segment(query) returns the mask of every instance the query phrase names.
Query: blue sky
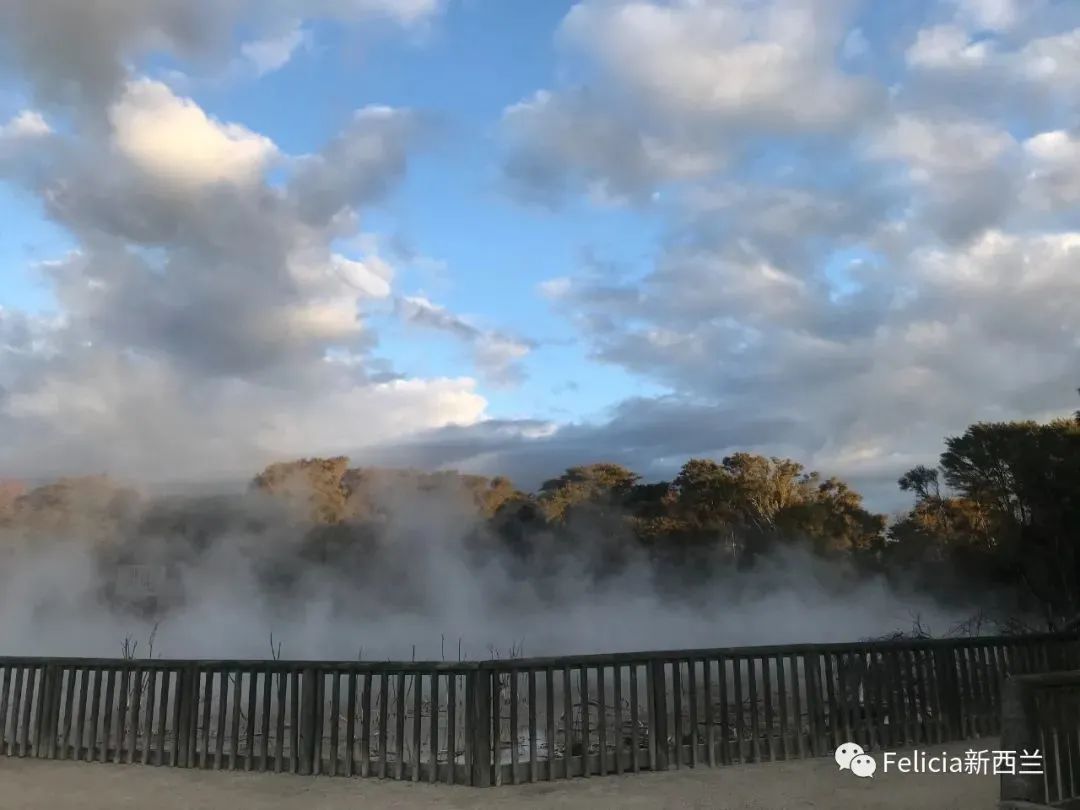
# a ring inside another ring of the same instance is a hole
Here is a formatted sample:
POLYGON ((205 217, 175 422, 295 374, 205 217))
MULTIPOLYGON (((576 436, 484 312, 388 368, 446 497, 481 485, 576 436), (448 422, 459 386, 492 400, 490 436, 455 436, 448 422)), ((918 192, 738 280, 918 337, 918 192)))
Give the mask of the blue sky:
POLYGON ((921 0, 904 4, 851 0, 589 0, 525 3, 484 0, 346 0, 186 4, 171 0, 132 0, 131 4, 77 6, 68 20, 30 2, 0 11, 0 44, 11 53, 0 74, 0 429, 23 438, 0 459, 8 472, 66 467, 142 475, 164 452, 188 476, 252 467, 270 458, 328 452, 391 454, 395 446, 430 464, 453 463, 534 480, 584 458, 623 460, 650 476, 669 475, 688 454, 719 456, 737 449, 789 454, 811 466, 849 477, 872 497, 890 503, 899 471, 934 459, 944 438, 985 414, 1042 417, 1071 409, 1077 362, 1072 308, 1006 323, 1002 312, 1073 298, 1076 233, 1080 226, 1080 57, 1075 50, 1080 11, 1063 0, 921 0))

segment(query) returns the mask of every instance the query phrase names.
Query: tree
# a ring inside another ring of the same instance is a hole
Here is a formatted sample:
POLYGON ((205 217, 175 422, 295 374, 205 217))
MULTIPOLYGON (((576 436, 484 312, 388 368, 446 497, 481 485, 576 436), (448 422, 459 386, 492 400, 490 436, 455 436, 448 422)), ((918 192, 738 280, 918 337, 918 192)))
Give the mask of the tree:
POLYGON ((778 534, 791 540, 798 539, 809 543, 812 549, 820 554, 852 553, 856 554, 877 553, 883 549, 885 522, 884 516, 870 512, 864 508, 861 496, 838 478, 830 477, 806 494, 802 500, 793 502, 779 510, 775 523, 778 534))
POLYGON ((919 465, 903 475, 898 482, 901 491, 911 491, 915 493, 917 500, 921 501, 940 497, 940 484, 937 470, 923 465, 919 465))
POLYGON ((251 486, 253 490, 279 498, 291 508, 299 518, 317 524, 334 524, 345 520, 347 493, 343 485, 343 477, 348 467, 348 457, 340 456, 332 458, 312 458, 271 464, 253 479, 251 486))
POLYGON ((900 479, 901 488, 916 493, 916 506, 891 531, 892 538, 905 546, 897 557, 921 556, 949 560, 975 575, 1022 588, 1037 604, 1048 627, 1059 627, 1080 618, 1080 419, 1060 419, 1043 425, 1033 422, 981 423, 970 426, 962 435, 946 439, 946 449, 940 460, 940 472, 951 494, 942 496, 937 487, 937 471, 918 466, 900 479))
POLYGON ((589 465, 568 468, 565 473, 557 478, 546 481, 542 484, 537 500, 548 520, 554 522, 563 522, 576 510, 586 507, 592 507, 594 511, 618 508, 640 478, 637 474, 620 465, 612 463, 597 463, 589 465))

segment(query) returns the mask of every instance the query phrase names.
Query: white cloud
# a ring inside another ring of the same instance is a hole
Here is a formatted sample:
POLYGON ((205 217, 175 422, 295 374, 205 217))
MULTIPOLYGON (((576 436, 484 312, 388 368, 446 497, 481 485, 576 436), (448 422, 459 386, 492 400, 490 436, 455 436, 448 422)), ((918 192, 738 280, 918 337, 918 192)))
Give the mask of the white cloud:
POLYGON ((198 187, 220 182, 250 184, 257 181, 277 150, 271 140, 236 124, 223 124, 211 118, 191 100, 178 97, 164 84, 147 80, 137 80, 128 84, 119 100, 111 107, 109 116, 113 129, 113 145, 128 160, 142 170, 177 188, 198 187))
POLYGON ((465 343, 472 349, 476 366, 488 381, 497 384, 508 384, 520 382, 525 375, 519 363, 526 358, 533 348, 530 342, 497 331, 481 329, 463 318, 421 296, 403 296, 396 301, 397 314, 405 323, 447 334, 465 343))
POLYGON ((514 191, 523 198, 546 203, 557 203, 566 189, 568 174, 579 174, 594 199, 615 203, 646 198, 657 184, 703 177, 716 168, 723 160, 715 151, 655 134, 635 130, 635 123, 604 107, 604 100, 591 94, 554 94, 548 91, 539 91, 530 98, 508 107, 503 116, 503 125, 511 150, 506 167, 506 172, 514 191))
POLYGON ((1029 14, 1043 5, 1042 0, 953 0, 957 7, 957 16, 975 29, 999 32, 1012 29, 1029 14))
POLYGON ((1080 137, 1062 129, 1037 134, 1025 141, 1023 145, 1030 167, 1028 192, 1031 196, 1026 200, 1045 207, 1067 209, 1080 203, 1080 137))
POLYGON ((310 41, 310 35, 296 22, 285 32, 244 43, 241 47, 241 52, 254 68, 257 74, 261 76, 279 70, 289 62, 300 47, 310 41))
POLYGON ((938 235, 950 240, 964 240, 1007 221, 1015 209, 1021 177, 1021 148, 1005 129, 979 119, 943 116, 933 117, 902 114, 875 132, 867 147, 866 153, 871 159, 895 161, 903 167, 909 180, 922 194, 912 196, 911 206, 938 235))
POLYGON ((715 118, 738 126, 756 124, 789 129, 831 128, 844 124, 864 106, 866 87, 836 69, 832 53, 846 35, 840 23, 845 15, 844 4, 799 0, 792 2, 711 4, 685 0, 664 4, 642 0, 618 4, 586 1, 574 6, 562 24, 562 36, 593 57, 617 85, 634 94, 635 100, 674 116, 715 118))
POLYGON ((1080 27, 1073 30, 1032 40, 1025 45, 1016 56, 1017 66, 1023 77, 1034 83, 1049 87, 1054 87, 1060 93, 1075 93, 1080 86, 1080 27))
POLYGON ((345 19, 363 19, 369 17, 385 17, 405 25, 413 25, 429 19, 440 12, 445 7, 445 0, 316 0, 313 4, 307 0, 292 0, 293 4, 301 10, 313 11, 345 19))
POLYGON ((0 126, 0 139, 17 139, 41 137, 49 134, 53 131, 39 111, 32 110, 24 110, 19 113, 7 123, 0 126))
POLYGON ((91 352, 44 370, 34 380, 26 379, 0 403, 0 420, 9 439, 0 455, 5 469, 30 475, 103 472, 150 481, 173 481, 211 476, 247 476, 260 465, 284 458, 355 451, 386 441, 394 441, 422 430, 474 423, 484 415, 486 403, 469 379, 410 380, 386 383, 349 382, 348 370, 329 368, 305 375, 299 386, 264 385, 252 380, 213 380, 190 378, 168 361, 91 352))
POLYGON ((903 159, 922 180, 930 181, 937 172, 961 173, 981 170, 999 160, 1017 145, 1007 131, 979 121, 965 120, 940 121, 908 115, 901 115, 881 134, 870 151, 877 156, 903 159))
POLYGON ((920 30, 913 44, 907 49, 906 58, 909 65, 913 67, 932 70, 973 70, 986 66, 994 54, 992 42, 986 41, 971 41, 968 31, 960 26, 949 24, 943 24, 920 30))
MULTIPOLYGON (((318 152, 300 159, 280 155, 270 139, 241 126, 212 119, 193 99, 181 98, 159 82, 131 80, 110 107, 108 129, 75 122, 72 132, 52 133, 35 114, 23 114, 4 127, 4 140, 20 143, 17 155, 0 154, 0 175, 39 195, 48 213, 76 239, 79 249, 38 268, 54 294, 59 316, 50 323, 0 311, 0 433, 10 438, 0 450, 0 466, 26 476, 103 471, 155 480, 205 475, 245 475, 262 463, 285 456, 348 452, 429 429, 470 424, 484 417, 486 402, 471 379, 396 379, 391 365, 373 355, 375 337, 362 317, 365 302, 390 297, 395 273, 370 240, 359 240, 358 209, 389 190, 407 166, 413 117, 406 111, 382 107, 360 110, 346 129, 318 152), (285 184, 270 187, 265 170, 280 157, 285 184)), ((490 364, 511 365, 512 351, 493 343, 490 364)))
POLYGON ((923 88, 930 95, 944 96, 939 101, 961 107, 1010 107, 1015 110, 1031 110, 1042 108, 1051 116, 1062 102, 1067 106, 1080 90, 1080 8, 1074 4, 1045 4, 1037 0, 1021 3, 971 0, 960 2, 953 19, 921 28, 906 50, 906 62, 915 72, 915 78, 944 83, 936 88, 931 84, 923 88), (961 99, 964 92, 979 95, 961 99))
POLYGON ((584 189, 591 199, 602 204, 651 202, 663 184, 692 182, 722 170, 730 155, 760 139, 843 134, 856 127, 877 105, 881 90, 864 78, 840 69, 836 57, 849 37, 850 2, 746 0, 724 4, 701 3, 696 0, 610 2, 585 0, 572 7, 559 28, 559 41, 586 66, 583 82, 565 89, 540 91, 504 110, 503 130, 508 146, 504 172, 518 198, 554 205, 568 192, 584 189))

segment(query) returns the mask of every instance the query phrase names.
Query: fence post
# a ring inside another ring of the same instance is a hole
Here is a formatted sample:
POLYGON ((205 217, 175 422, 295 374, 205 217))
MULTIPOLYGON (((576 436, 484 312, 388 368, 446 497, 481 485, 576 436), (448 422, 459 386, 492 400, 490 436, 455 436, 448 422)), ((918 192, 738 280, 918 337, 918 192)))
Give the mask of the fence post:
POLYGON ((817 652, 811 652, 804 655, 804 675, 806 698, 806 708, 808 717, 811 754, 815 756, 821 756, 826 753, 828 746, 825 728, 825 719, 823 703, 823 691, 821 687, 820 658, 817 652))
MULTIPOLYGON (((1001 749, 1014 752, 1033 751, 1039 747, 1039 733, 1036 713, 1035 690, 1018 678, 1012 677, 1006 680, 1002 688, 1002 706, 1001 749)), ((1016 773, 1002 775, 1000 785, 1000 797, 1002 801, 1024 801, 1042 804, 1046 801, 1043 774, 1028 774, 1016 773)))
POLYGON ((472 771, 470 775, 470 784, 475 787, 489 787, 493 784, 492 773, 493 767, 499 767, 498 761, 493 758, 491 743, 492 717, 491 681, 495 674, 493 670, 482 668, 467 673, 466 685, 471 695, 471 713, 467 729, 467 745, 470 746, 472 771))
POLYGON ((653 697, 654 715, 653 720, 655 727, 649 731, 655 738, 656 766, 658 771, 668 770, 667 692, 666 683, 665 662, 660 659, 653 659, 649 661, 648 671, 649 688, 653 697))
POLYGON ((304 775, 311 775, 314 771, 314 760, 315 752, 317 675, 315 669, 310 668, 303 670, 301 676, 300 737, 300 750, 298 754, 298 764, 299 772, 304 775))
POLYGON ((178 670, 179 712, 176 723, 177 766, 182 768, 193 767, 196 758, 192 743, 198 725, 195 721, 198 705, 197 693, 198 671, 193 664, 178 670))
MULTIPOLYGON (((54 714, 57 710, 55 706, 55 665, 48 664, 42 668, 37 694, 37 703, 33 733, 33 743, 32 754, 38 758, 51 758, 53 754, 49 744, 49 731, 50 727, 55 731, 55 724, 54 714)), ((55 743, 55 732, 52 738, 55 743)))
POLYGON ((938 692, 941 702, 941 709, 948 726, 949 741, 963 739, 963 724, 962 707, 956 670, 955 647, 942 645, 933 650, 936 678, 938 682, 938 692))

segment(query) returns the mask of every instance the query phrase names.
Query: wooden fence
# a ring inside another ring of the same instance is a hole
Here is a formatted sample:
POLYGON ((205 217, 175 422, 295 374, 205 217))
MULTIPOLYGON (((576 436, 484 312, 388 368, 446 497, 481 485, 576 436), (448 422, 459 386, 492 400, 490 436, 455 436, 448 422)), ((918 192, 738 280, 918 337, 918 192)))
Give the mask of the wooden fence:
POLYGON ((1010 752, 1039 752, 1038 769, 1021 767, 1001 777, 1001 808, 1028 807, 1080 808, 1080 669, 1039 674, 1018 675, 1007 679, 1002 692, 1002 711, 1001 748, 1010 752))
POLYGON ((1000 686, 1008 675, 1080 668, 1080 644, 1075 636, 1034 636, 687 650, 455 663, 427 662, 215 661, 0 658, 0 755, 198 768, 393 778, 478 786, 827 755, 848 739, 871 750, 997 734, 1000 724, 1000 686))

